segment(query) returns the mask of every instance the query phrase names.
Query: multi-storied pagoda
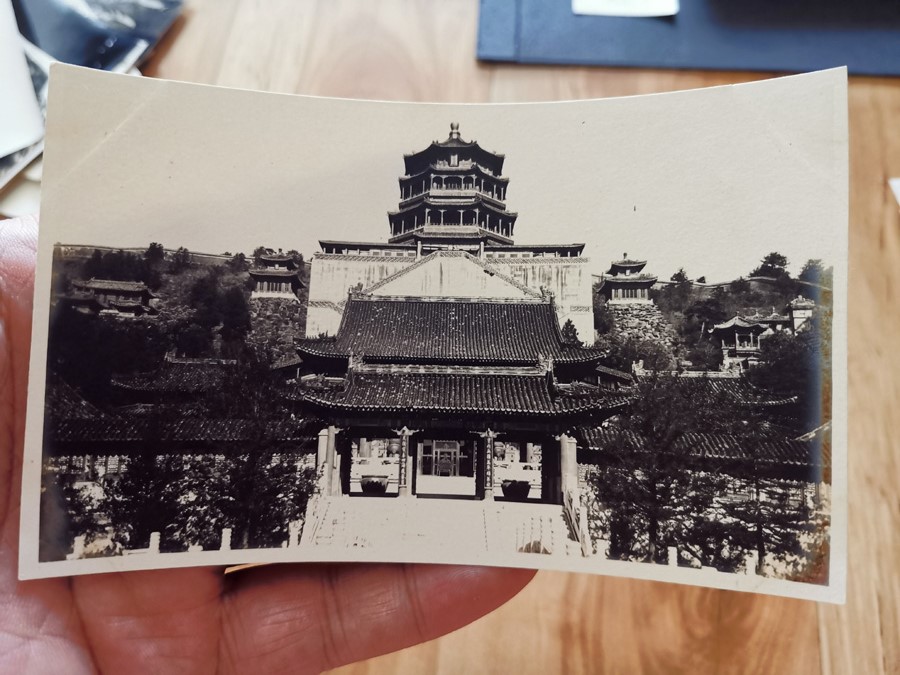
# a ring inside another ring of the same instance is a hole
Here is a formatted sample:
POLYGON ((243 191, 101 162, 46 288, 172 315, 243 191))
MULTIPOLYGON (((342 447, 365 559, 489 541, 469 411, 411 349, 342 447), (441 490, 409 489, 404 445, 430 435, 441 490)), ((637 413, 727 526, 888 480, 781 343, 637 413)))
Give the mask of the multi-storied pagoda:
POLYGON ((298 268, 295 259, 290 255, 270 250, 259 257, 259 264, 249 270, 249 274, 255 283, 250 298, 279 298, 296 299, 298 290, 301 284, 298 268))
POLYGON ((597 385, 596 369, 605 353, 564 337, 560 326, 571 319, 584 343, 593 342, 591 278, 581 244, 516 245, 513 238, 517 215, 506 208, 507 179, 502 175, 504 157, 462 139, 455 123, 447 139, 404 157, 405 173, 400 179, 401 200, 398 210, 389 213, 390 237, 386 243, 321 241, 322 251, 312 258, 307 338, 298 344, 302 375, 290 396, 301 411, 312 411, 327 424, 320 437, 320 458, 327 494, 366 493, 367 489, 402 495, 453 495, 489 499, 515 483, 529 483, 528 498, 558 504, 577 483, 576 443, 571 434, 578 426, 599 424, 624 408, 625 394, 597 385))
POLYGON ((627 303, 650 302, 649 290, 657 281, 657 276, 641 272, 648 262, 644 260, 633 260, 629 259, 626 252, 621 260, 613 261, 609 269, 602 277, 600 291, 610 303, 627 303))
POLYGON ((377 286, 392 294, 450 294, 464 297, 538 297, 545 292, 553 293, 559 324, 571 319, 582 341, 589 343, 593 341, 592 281, 587 258, 583 257, 584 243, 516 244, 513 235, 518 215, 506 208, 508 179, 502 175, 504 156, 484 149, 477 142, 463 140, 455 122, 446 141, 433 141, 426 149, 404 156, 404 174, 399 178, 400 198, 398 209, 389 213, 389 238, 385 242, 321 240, 321 251, 312 257, 307 337, 337 333, 349 289, 372 289, 377 286), (485 276, 492 276, 504 283, 486 283, 485 276), (510 288, 518 289, 510 296, 510 288))

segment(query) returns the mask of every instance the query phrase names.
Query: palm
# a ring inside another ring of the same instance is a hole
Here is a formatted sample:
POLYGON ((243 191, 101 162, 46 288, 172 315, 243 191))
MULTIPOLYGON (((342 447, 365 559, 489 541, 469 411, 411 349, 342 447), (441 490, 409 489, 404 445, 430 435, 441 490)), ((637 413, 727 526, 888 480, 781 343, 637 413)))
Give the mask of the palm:
POLYGON ((531 578, 532 572, 480 568, 397 565, 279 566, 246 570, 226 578, 219 567, 109 574, 21 583, 17 581, 18 501, 23 440, 36 221, 0 221, 0 479, 9 489, 0 500, 0 604, 0 672, 72 672, 100 670, 114 672, 240 672, 251 669, 261 672, 313 672, 427 640, 471 621, 509 599, 531 578))

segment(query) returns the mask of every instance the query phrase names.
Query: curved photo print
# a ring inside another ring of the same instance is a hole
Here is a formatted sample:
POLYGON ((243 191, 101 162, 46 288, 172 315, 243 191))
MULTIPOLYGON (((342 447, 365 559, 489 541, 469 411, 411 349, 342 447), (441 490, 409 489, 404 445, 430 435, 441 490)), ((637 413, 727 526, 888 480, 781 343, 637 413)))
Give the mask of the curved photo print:
POLYGON ((398 561, 467 563, 600 573, 841 602, 846 564, 846 331, 847 177, 846 72, 837 70, 714 89, 619 99, 533 104, 451 105, 372 102, 286 96, 135 78, 54 65, 52 71, 27 430, 20 575, 29 578, 164 567, 305 561, 398 561))

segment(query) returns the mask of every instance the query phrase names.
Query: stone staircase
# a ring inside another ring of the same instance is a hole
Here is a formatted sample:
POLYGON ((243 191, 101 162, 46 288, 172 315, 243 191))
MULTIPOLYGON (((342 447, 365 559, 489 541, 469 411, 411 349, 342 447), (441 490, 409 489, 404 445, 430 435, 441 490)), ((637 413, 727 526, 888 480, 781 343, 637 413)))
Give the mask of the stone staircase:
POLYGON ((319 549, 334 549, 337 558, 340 551, 363 548, 376 552, 385 551, 394 556, 403 556, 406 552, 419 558, 424 551, 440 559, 441 554, 475 556, 487 553, 506 555, 518 552, 560 556, 581 556, 580 546, 571 538, 560 505, 417 498, 357 498, 337 496, 320 498, 310 504, 301 544, 319 549))

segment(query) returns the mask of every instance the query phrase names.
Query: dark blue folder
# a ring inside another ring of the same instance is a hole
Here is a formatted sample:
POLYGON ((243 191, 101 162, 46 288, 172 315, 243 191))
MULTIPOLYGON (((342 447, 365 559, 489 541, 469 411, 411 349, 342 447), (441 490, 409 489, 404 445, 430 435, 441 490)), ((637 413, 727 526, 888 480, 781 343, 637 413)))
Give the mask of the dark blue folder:
POLYGON ((807 71, 847 65, 851 74, 900 75, 900 0, 682 0, 679 15, 665 18, 631 18, 574 15, 569 0, 481 0, 477 56, 482 60, 533 63, 699 69, 774 71, 807 71))

